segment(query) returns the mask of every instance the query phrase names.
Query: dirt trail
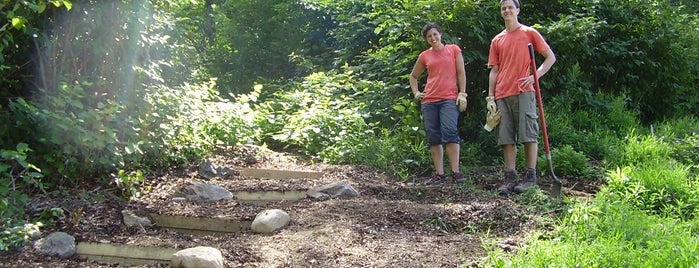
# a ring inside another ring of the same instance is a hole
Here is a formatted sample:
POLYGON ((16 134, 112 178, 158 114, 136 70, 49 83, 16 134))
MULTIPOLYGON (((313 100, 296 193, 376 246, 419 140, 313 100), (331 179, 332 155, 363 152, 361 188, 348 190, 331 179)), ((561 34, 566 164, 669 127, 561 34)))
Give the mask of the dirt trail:
MULTIPOLYGON (((536 211, 515 202, 515 197, 503 197, 492 194, 496 184, 492 169, 471 173, 472 184, 460 185, 450 182, 434 186, 400 182, 375 169, 362 166, 334 166, 312 165, 285 154, 276 153, 250 146, 218 154, 212 161, 220 166, 292 170, 320 171, 324 174, 318 178, 280 179, 253 178, 236 175, 205 181, 233 191, 284 191, 305 190, 329 183, 344 181, 361 193, 356 198, 342 199, 254 202, 234 200, 203 204, 172 201, 173 195, 191 181, 203 181, 198 175, 196 166, 183 170, 176 170, 149 178, 143 196, 127 202, 117 198, 111 191, 86 187, 74 193, 37 198, 32 202, 35 208, 63 207, 67 215, 55 226, 42 232, 46 235, 54 231, 62 231, 74 236, 77 242, 104 242, 148 246, 157 246, 181 249, 198 246, 217 247, 224 255, 227 267, 455 267, 462 264, 477 266, 478 261, 487 255, 482 244, 484 239, 508 251, 515 250, 527 232, 536 228, 551 228, 535 221, 536 211), (210 235, 187 234, 161 228, 125 227, 121 214, 123 208, 138 212, 252 221, 257 213, 267 209, 282 209, 291 216, 291 224, 272 235, 255 234, 250 232, 210 235)), ((115 265, 99 264, 76 257, 65 259, 36 255, 30 244, 0 258, 3 267, 115 267, 115 265)), ((166 265, 143 265, 142 267, 169 267, 166 265)))

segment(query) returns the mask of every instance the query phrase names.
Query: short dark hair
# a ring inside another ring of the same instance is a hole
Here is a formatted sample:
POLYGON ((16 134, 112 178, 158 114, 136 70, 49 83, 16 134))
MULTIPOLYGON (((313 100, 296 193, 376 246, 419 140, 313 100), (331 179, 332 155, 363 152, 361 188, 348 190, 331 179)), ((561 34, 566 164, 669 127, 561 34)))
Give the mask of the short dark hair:
MULTIPOLYGON (((520 8, 520 5, 519 0, 510 0, 513 1, 514 4, 516 8, 520 8)), ((500 3, 501 4, 506 1, 509 1, 507 0, 501 0, 500 3)))
POLYGON ((426 39, 427 32, 432 29, 436 29, 440 34, 444 33, 442 31, 442 27, 435 23, 429 22, 423 27, 422 31, 422 35, 423 39, 426 39))

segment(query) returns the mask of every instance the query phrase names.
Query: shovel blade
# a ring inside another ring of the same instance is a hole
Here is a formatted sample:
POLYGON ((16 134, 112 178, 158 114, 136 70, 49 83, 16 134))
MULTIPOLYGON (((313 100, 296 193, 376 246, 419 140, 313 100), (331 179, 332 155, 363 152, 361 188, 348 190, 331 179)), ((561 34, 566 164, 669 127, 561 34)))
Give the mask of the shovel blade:
POLYGON ((559 199, 561 196, 562 183, 556 178, 554 178, 554 179, 551 190, 551 197, 553 197, 555 199, 559 199))
POLYGON ((561 196, 562 183, 559 178, 555 175, 553 167, 553 163, 550 152, 547 152, 547 156, 548 164, 549 171, 553 180, 551 191, 551 196, 556 199, 560 198, 561 196))

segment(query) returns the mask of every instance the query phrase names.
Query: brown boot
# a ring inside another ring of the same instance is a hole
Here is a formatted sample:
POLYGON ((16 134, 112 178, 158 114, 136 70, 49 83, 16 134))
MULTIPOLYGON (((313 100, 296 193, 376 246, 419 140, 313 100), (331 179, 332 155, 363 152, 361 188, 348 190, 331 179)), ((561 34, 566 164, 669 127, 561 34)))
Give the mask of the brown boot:
POLYGON ((537 177, 536 170, 533 168, 526 168, 525 174, 522 182, 518 184, 518 185, 514 187, 514 191, 518 193, 522 193, 524 192, 531 187, 537 185, 537 177))
POLYGON ((508 195, 513 191, 515 186, 517 183, 517 175, 515 170, 505 170, 504 173, 504 179, 503 177, 504 184, 498 188, 498 191, 500 195, 508 195))

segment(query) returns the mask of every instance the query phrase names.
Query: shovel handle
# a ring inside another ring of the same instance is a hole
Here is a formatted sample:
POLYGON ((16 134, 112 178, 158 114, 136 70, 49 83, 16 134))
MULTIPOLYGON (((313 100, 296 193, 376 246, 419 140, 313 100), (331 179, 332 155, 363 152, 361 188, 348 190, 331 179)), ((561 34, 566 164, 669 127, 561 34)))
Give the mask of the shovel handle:
POLYGON ((530 57, 530 66, 534 79, 534 86, 537 99, 538 108, 540 117, 540 121, 542 126, 543 137, 546 153, 548 155, 550 155, 550 148, 548 138, 547 128, 543 106, 543 103, 538 80, 538 75, 536 71, 536 65, 534 49, 533 44, 529 43, 528 45, 530 57))

